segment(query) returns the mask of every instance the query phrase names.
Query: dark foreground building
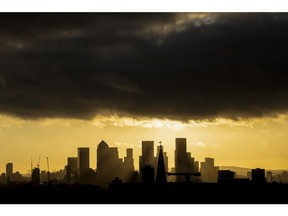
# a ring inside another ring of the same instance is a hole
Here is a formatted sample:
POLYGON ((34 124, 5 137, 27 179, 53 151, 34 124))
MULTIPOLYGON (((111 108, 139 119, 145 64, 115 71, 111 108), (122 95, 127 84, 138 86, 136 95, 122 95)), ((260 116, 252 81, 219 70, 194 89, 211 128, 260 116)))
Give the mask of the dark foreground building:
POLYGON ((121 181, 115 181, 110 185, 109 189, 101 189, 97 186, 76 184, 68 185, 64 184, 52 185, 51 184, 35 186, 30 184, 20 185, 8 185, 0 187, 0 203, 5 204, 84 204, 288 204, 288 197, 281 194, 288 194, 288 184, 255 184, 251 182, 243 184, 192 183, 180 184, 179 183, 153 184, 141 184, 121 183, 121 181))

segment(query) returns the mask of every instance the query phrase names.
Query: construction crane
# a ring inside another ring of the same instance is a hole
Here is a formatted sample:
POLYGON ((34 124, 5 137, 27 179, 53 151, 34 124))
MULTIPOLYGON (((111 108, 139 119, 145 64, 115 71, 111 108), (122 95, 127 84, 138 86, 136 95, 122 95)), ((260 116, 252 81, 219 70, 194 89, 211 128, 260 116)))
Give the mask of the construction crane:
POLYGON ((50 182, 50 177, 49 164, 49 159, 50 158, 46 157, 47 161, 47 172, 48 182, 50 182))
POLYGON ((170 175, 181 176, 185 176, 186 182, 190 182, 190 176, 201 176, 201 173, 200 172, 190 173, 186 172, 178 173, 173 173, 167 172, 166 173, 169 177, 170 175))

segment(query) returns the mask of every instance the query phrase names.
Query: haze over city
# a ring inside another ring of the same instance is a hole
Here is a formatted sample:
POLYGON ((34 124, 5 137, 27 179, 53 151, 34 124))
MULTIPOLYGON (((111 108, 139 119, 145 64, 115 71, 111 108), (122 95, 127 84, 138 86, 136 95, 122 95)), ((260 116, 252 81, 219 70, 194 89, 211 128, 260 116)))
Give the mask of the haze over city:
POLYGON ((0 147, 0 172, 5 172, 5 165, 12 161, 14 165, 14 169, 22 173, 30 173, 31 155, 35 166, 40 156, 41 160, 40 166, 46 168, 45 158, 49 157, 51 170, 63 169, 69 156, 77 155, 77 147, 90 147, 90 167, 96 170, 96 146, 104 139, 111 147, 118 147, 121 159, 126 155, 126 148, 133 148, 136 170, 141 152, 141 141, 148 140, 161 141, 169 158, 169 167, 174 167, 175 137, 187 137, 187 149, 196 160, 202 162, 206 156, 214 158, 216 166, 234 166, 251 168, 280 169, 288 169, 288 122, 287 51, 288 17, 287 13, 137 13, 40 14, 1 13, 0 18, 0 147))

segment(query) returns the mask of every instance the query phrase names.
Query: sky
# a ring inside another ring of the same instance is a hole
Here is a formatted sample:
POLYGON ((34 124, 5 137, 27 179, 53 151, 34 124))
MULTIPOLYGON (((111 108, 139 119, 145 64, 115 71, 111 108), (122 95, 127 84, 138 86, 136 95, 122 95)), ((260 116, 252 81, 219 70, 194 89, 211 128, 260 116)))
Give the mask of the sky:
POLYGON ((186 137, 188 149, 196 160, 203 161, 205 157, 214 157, 216 165, 229 165, 252 168, 281 169, 288 169, 288 136, 286 132, 288 128, 288 85, 287 58, 288 13, 65 13, 7 13, 0 16, 0 172, 4 172, 6 163, 13 162, 15 170, 25 173, 29 170, 32 155, 34 166, 41 156, 40 168, 47 169, 45 157, 49 157, 51 171, 64 168, 68 156, 76 156, 78 147, 90 147, 91 167, 96 169, 96 146, 103 139, 112 147, 118 147, 120 157, 124 157, 126 148, 134 148, 135 165, 137 169, 142 140, 155 140, 155 147, 161 141, 169 157, 169 166, 174 167, 173 155, 176 137, 186 137))

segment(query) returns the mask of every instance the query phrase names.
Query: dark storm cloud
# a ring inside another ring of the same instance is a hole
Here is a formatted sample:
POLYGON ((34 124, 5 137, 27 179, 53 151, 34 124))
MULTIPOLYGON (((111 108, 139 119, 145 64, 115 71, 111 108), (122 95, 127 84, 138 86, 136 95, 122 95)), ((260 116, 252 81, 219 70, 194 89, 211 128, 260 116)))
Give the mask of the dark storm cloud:
POLYGON ((127 78, 123 77, 120 77, 118 73, 99 73, 95 75, 94 80, 99 83, 104 85, 109 86, 115 89, 122 90, 131 93, 140 93, 143 91, 137 85, 129 82, 127 78))
POLYGON ((257 13, 253 14, 176 14, 164 13, 152 14, 148 13, 136 14, 89 13, 87 14, 0 14, 0 112, 27 118, 56 117, 67 117, 89 119, 97 114, 115 112, 128 115, 180 119, 227 117, 232 118, 271 115, 280 112, 286 112, 288 108, 288 14, 257 13))

